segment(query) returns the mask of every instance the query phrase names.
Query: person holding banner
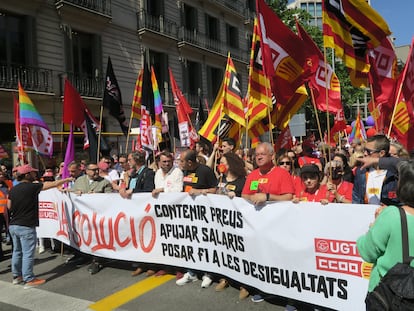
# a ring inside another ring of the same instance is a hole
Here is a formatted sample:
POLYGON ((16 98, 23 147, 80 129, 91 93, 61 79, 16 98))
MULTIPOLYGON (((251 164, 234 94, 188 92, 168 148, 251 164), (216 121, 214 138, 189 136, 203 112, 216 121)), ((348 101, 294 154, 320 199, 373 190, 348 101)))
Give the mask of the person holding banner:
POLYGON ((178 168, 173 166, 174 158, 172 153, 166 151, 160 152, 160 157, 159 164, 160 168, 156 171, 154 181, 155 187, 152 191, 152 196, 157 197, 159 193, 164 192, 181 192, 183 188, 183 175, 182 171, 178 168))
MULTIPOLYGON (((221 194, 229 196, 230 198, 234 198, 235 196, 240 197, 246 180, 246 171, 244 165, 244 161, 235 153, 230 152, 223 154, 220 160, 220 164, 218 168, 218 172, 222 174, 218 185, 217 194, 221 194)), ((215 288, 215 291, 221 291, 229 286, 229 280, 225 278, 221 278, 215 288)), ((241 286, 237 284, 240 288, 239 297, 240 300, 247 298, 249 295, 249 291, 247 290, 245 285, 241 286)))
MULTIPOLYGON (((184 150, 180 156, 180 166, 183 171, 184 176, 183 181, 183 190, 192 196, 212 194, 216 193, 217 180, 213 171, 210 167, 197 162, 197 154, 195 150, 184 150)), ((189 270, 182 277, 175 282, 179 286, 185 285, 187 283, 196 281, 198 279, 195 272, 189 270)), ((210 286, 212 282, 212 277, 205 272, 202 278, 201 288, 206 288, 210 286)))
MULTIPOLYGON (((294 186, 292 177, 288 171, 274 165, 274 148, 269 142, 263 142, 258 145, 255 151, 255 160, 258 168, 254 170, 248 175, 242 191, 242 197, 250 202, 257 207, 261 207, 268 201, 288 201, 292 200, 294 192, 294 186)), ((262 296, 257 294, 252 297, 252 302, 260 302, 264 300, 262 296)))
MULTIPOLYGON (((329 203, 329 196, 330 194, 327 189, 326 185, 321 185, 321 173, 318 166, 314 164, 307 164, 303 165, 300 171, 300 175, 302 182, 300 187, 296 187, 295 191, 295 195, 292 202, 297 203, 302 201, 311 202, 319 202, 324 205, 329 203)), ((331 197, 331 201, 333 200, 331 197)))
POLYGON ((71 181, 73 178, 69 178, 48 182, 35 182, 38 170, 27 164, 17 167, 17 178, 21 182, 10 190, 7 205, 10 215, 10 224, 9 229, 13 242, 12 265, 13 284, 25 283, 25 288, 29 288, 44 284, 46 280, 36 278, 33 272, 34 260, 37 239, 36 232, 36 227, 39 226, 39 201, 38 196, 40 191, 50 189, 71 181))
POLYGON ((255 205, 262 205, 269 201, 288 201, 292 200, 294 192, 294 186, 292 178, 288 171, 274 165, 274 149, 270 143, 265 142, 258 145, 255 152, 255 160, 258 168, 252 171, 248 176, 242 192, 242 197, 248 200, 255 205))
POLYGON ((133 193, 148 192, 152 192, 155 186, 154 181, 155 172, 151 169, 146 166, 146 153, 143 151, 136 151, 128 154, 128 162, 130 167, 132 171, 129 177, 129 182, 127 186, 125 185, 120 187, 119 194, 124 198, 130 198, 133 193))
MULTIPOLYGON (((376 212, 374 223, 370 225, 368 232, 357 239, 357 245, 358 251, 365 262, 373 263, 368 288, 368 295, 374 290, 381 280, 394 265, 402 262, 402 242, 401 223, 399 209, 395 204, 390 206, 378 208, 376 212)), ((399 165, 399 180, 397 190, 397 196, 401 202, 401 206, 407 216, 408 237, 409 251, 411 256, 413 254, 414 246, 413 230, 414 226, 414 160, 402 161, 399 165)), ((414 261, 411 261, 411 266, 413 266, 414 261)))
MULTIPOLYGON (((86 169, 86 175, 81 176, 77 178, 71 190, 73 192, 79 195, 83 194, 100 193, 112 193, 113 189, 111 184, 108 180, 104 178, 99 175, 99 166, 95 163, 92 162, 87 164, 86 169)), ((95 274, 99 272, 103 267, 101 263, 99 263, 97 259, 93 258, 92 262, 88 268, 88 270, 91 274, 95 274)), ((76 263, 79 261, 85 261, 83 255, 80 257, 75 254, 74 257, 67 261, 67 263, 76 263)))

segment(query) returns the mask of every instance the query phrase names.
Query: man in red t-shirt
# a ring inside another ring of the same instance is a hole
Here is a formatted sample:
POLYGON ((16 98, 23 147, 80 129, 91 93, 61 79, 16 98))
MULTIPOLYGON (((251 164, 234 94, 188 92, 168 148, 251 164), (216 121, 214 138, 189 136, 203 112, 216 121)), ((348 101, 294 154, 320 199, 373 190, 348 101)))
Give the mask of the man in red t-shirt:
POLYGON ((271 144, 266 142, 258 145, 255 152, 255 160, 258 168, 252 171, 247 177, 242 193, 242 197, 250 201, 255 205, 264 203, 267 201, 288 201, 292 200, 294 192, 294 186, 292 178, 288 171, 274 165, 273 158, 274 160, 274 150, 271 144))

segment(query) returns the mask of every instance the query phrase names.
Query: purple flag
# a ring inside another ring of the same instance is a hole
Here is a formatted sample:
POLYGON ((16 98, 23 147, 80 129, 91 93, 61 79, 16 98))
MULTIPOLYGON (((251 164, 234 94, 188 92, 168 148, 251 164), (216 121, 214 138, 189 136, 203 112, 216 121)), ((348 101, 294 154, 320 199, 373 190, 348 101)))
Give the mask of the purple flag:
POLYGON ((68 167, 71 162, 74 161, 75 157, 74 142, 73 129, 73 125, 71 122, 70 127, 70 132, 68 140, 68 142, 65 155, 63 172, 62 173, 62 179, 70 177, 68 167))

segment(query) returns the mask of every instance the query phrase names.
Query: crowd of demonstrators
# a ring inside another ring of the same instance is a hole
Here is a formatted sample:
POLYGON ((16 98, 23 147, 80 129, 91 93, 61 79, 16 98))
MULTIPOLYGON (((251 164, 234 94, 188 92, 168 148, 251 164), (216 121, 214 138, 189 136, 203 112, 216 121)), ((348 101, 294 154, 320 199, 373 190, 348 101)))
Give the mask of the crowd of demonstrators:
MULTIPOLYGON (((181 152, 178 163, 174 163, 174 154, 164 151, 155 156, 149 155, 144 151, 135 151, 127 155, 119 155, 115 169, 112 157, 102 157, 98 163, 73 162, 68 165, 70 180, 58 183, 62 191, 70 191, 76 195, 118 192, 123 199, 130 199, 134 193, 150 192, 155 200, 159 199, 161 193, 186 192, 191 196, 214 194, 226 195, 231 198, 241 197, 252 203, 259 212, 270 201, 291 201, 300 205, 302 201, 317 202, 323 205, 334 203, 349 203, 387 205, 398 205, 401 199, 397 191, 398 175, 397 167, 399 162, 407 158, 407 153, 402 146, 395 142, 391 142, 383 135, 376 135, 363 142, 355 140, 346 148, 323 147, 324 151, 318 155, 315 151, 317 146, 305 141, 290 150, 280 150, 277 155, 271 143, 259 143, 256 149, 238 149, 233 139, 226 138, 215 144, 210 155, 208 146, 203 142, 198 142, 195 150, 188 149, 181 152), (150 166, 149 159, 155 160, 150 166)), ((188 271, 183 274, 177 273, 176 285, 182 285, 202 278, 201 287, 206 288, 216 281, 215 291, 221 291, 230 285, 240 289, 239 298, 243 299, 252 294, 252 301, 261 302, 265 296, 258 290, 228 279, 221 275, 216 276, 207 271, 188 271)), ((132 275, 162 275, 176 268, 137 262, 132 275)), ((43 186, 35 190, 44 189, 48 179, 62 180, 62 168, 57 171, 47 170, 42 174, 43 186)), ((91 257, 74 250, 75 255, 66 262, 80 266, 91 261, 91 257)), ((88 270, 92 275, 104 268, 102 259, 93 258, 88 270)), ((0 174, 0 185, 2 192, 4 185, 4 175, 0 174)), ((23 281, 28 282, 34 277, 32 272, 31 276, 23 277, 23 281)), ((18 263, 16 264, 14 276, 19 277, 18 263)), ((285 310, 295 310, 293 301, 285 310)), ((12 172, 21 179, 18 168, 12 172)), ((10 181, 5 196, 13 185, 10 181)), ((26 175, 29 180, 34 172, 26 175)), ((3 217, 3 222, 7 222, 7 217, 3 217)), ((15 283, 21 282, 20 277, 15 283)))

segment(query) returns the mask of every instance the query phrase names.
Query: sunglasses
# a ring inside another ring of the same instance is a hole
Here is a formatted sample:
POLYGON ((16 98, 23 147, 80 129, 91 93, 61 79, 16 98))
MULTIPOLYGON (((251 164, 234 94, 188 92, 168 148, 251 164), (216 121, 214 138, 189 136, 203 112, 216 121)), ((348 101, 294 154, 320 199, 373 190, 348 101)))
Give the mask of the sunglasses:
POLYGON ((291 165, 291 161, 282 161, 278 163, 281 165, 291 165))
POLYGON ((382 150, 368 149, 370 148, 364 148, 364 152, 368 154, 369 155, 373 154, 374 153, 378 153, 382 150))

